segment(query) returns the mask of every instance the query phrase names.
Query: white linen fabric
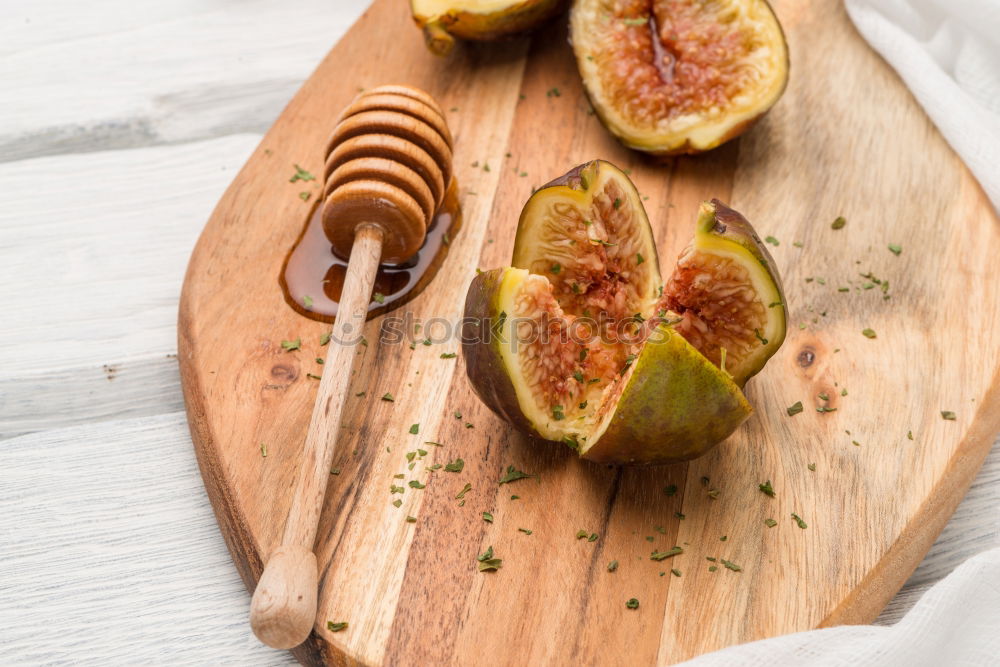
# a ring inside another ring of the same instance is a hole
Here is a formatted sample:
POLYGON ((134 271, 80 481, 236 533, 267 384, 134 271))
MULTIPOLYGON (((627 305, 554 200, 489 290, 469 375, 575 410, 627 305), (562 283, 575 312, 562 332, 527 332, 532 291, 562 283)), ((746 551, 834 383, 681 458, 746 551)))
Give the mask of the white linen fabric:
POLYGON ((996 0, 846 0, 847 12, 862 36, 894 68, 945 138, 974 174, 996 208, 1000 211, 1000 2, 996 0))
POLYGON ((1000 664, 1000 547, 979 554, 968 560, 927 591, 903 619, 893 626, 843 626, 786 635, 728 648, 682 663, 683 667, 729 667, 736 665, 747 667, 853 667, 874 666, 939 667, 945 665, 962 665, 968 667, 994 667, 1000 664))

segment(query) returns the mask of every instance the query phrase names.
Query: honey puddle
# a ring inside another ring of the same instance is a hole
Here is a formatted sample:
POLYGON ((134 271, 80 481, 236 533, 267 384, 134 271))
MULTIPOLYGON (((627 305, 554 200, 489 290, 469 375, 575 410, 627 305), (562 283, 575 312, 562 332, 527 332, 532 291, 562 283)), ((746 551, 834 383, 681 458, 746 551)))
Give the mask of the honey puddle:
MULTIPOLYGON (((334 254, 330 243, 323 231, 321 216, 322 204, 315 206, 309 221, 284 262, 280 280, 285 300, 296 312, 312 319, 327 322, 334 321, 346 272, 347 260, 334 254)), ((389 311, 415 298, 431 281, 446 257, 450 241, 461 227, 461 211, 458 203, 456 182, 453 178, 441 205, 433 217, 423 245, 415 256, 401 264, 380 266, 375 280, 372 299, 368 307, 368 318, 389 311)))

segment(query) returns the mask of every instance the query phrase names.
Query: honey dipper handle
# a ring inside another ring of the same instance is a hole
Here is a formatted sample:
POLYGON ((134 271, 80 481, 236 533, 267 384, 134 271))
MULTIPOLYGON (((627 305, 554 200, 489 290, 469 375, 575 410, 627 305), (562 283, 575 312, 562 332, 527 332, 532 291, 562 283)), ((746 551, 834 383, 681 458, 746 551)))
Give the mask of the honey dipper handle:
POLYGON ((254 632, 261 641, 274 648, 293 648, 307 638, 315 622, 318 592, 317 564, 313 549, 340 426, 342 412, 347 395, 382 249, 383 231, 375 225, 362 225, 357 228, 322 376, 301 458, 301 462, 280 547, 272 554, 254 592, 249 619, 254 632))

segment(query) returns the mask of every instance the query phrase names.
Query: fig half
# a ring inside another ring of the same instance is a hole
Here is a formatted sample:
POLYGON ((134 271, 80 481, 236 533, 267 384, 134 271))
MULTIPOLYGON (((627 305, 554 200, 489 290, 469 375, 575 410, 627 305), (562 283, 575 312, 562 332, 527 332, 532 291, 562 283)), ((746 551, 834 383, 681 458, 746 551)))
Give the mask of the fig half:
POLYGON ((742 133, 780 98, 787 83, 789 66, 787 48, 781 26, 766 0, 583 0, 574 0, 570 16, 570 33, 577 64, 592 105, 605 126, 626 146, 659 156, 707 151, 742 133))
POLYGON ((455 38, 478 41, 490 41, 535 28, 559 12, 564 4, 564 0, 411 0, 411 8, 414 21, 423 30, 426 44, 431 51, 439 55, 446 55, 453 49, 455 38))

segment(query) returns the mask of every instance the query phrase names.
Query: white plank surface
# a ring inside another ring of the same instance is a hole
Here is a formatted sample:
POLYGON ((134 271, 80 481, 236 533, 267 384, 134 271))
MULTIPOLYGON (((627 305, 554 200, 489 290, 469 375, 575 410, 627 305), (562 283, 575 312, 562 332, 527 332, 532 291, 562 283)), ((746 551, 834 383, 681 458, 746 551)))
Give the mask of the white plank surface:
MULTIPOLYGON (((288 656, 259 646, 245 622, 249 599, 230 561, 202 486, 183 414, 174 352, 177 299, 187 257, 207 216, 235 172, 298 85, 365 6, 353 1, 120 0, 19 2, 0 0, 0 101, 0 313, 0 445, 4 454, 0 490, 0 626, 0 662, 7 664, 288 664, 288 656)), ((970 556, 1000 543, 1000 448, 995 447, 970 492, 920 567, 878 621, 894 623, 932 583, 970 556)))
POLYGON ((50 0, 25 3, 3 0, 5 28, 0 33, 0 79, 4 84, 3 102, 0 106, 0 161, 77 151, 172 143, 246 131, 263 132, 323 55, 368 5, 362 1, 315 0, 238 2, 227 0, 155 2, 50 0), (24 17, 7 22, 10 15, 24 17))
POLYGON ((246 629, 249 600, 220 535, 202 487, 183 412, 153 417, 103 422, 37 433, 4 441, 4 483, 0 488, 0 516, 14 518, 3 529, 4 573, 0 580, 0 615, 4 629, 0 645, 3 664, 293 664, 288 654, 263 647, 246 629))

